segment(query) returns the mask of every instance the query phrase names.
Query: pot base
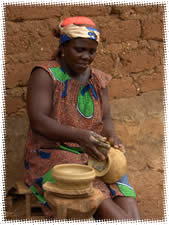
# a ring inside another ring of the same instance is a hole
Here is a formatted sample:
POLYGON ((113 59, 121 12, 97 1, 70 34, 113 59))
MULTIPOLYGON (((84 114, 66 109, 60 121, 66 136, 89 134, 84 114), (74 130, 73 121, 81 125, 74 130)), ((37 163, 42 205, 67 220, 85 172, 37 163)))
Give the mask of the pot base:
POLYGON ((45 192, 44 195, 45 198, 51 207, 57 219, 90 219, 93 215, 100 204, 104 199, 104 195, 103 194, 100 190, 93 188, 93 192, 90 196, 86 197, 75 198, 75 197, 71 199, 63 198, 55 195, 55 193, 49 192, 45 192))

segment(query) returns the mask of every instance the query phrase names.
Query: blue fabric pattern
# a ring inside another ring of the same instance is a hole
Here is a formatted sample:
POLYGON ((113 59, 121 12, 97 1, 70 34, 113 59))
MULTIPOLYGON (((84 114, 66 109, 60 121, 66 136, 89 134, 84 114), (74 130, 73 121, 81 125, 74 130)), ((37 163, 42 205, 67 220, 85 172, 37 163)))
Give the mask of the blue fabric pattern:
POLYGON ((112 196, 116 196, 116 191, 111 188, 110 185, 107 184, 107 186, 109 189, 112 195, 112 196))
POLYGON ((47 202, 46 203, 45 201, 44 206, 47 206, 50 210, 51 208, 47 202))
POLYGON ((24 161, 24 165, 27 170, 29 169, 29 164, 25 159, 24 161))
POLYGON ((89 30, 88 34, 90 39, 97 40, 97 37, 95 33, 91 31, 95 31, 99 32, 97 29, 88 27, 86 28, 89 30))
POLYGON ((40 188, 42 188, 42 183, 43 179, 44 178, 40 177, 36 179, 35 182, 35 183, 39 185, 40 188))
POLYGON ((132 188, 128 181, 128 178, 126 174, 117 182, 116 181, 117 184, 120 183, 127 185, 132 188))
POLYGON ((86 27, 88 30, 95 31, 99 32, 100 31, 95 28, 90 27, 86 27))
POLYGON ((36 152, 41 158, 45 159, 49 159, 51 154, 52 153, 47 153, 39 150, 38 148, 36 151, 36 152))
POLYGON ((91 84, 89 84, 85 86, 81 91, 82 96, 84 96, 85 93, 90 89, 91 89, 93 95, 96 101, 98 98, 96 92, 93 85, 91 84))
POLYGON ((62 44, 68 41, 72 40, 70 37, 65 34, 63 34, 62 36, 61 34, 60 40, 60 44, 62 44))
POLYGON ((62 98, 65 98, 67 94, 68 80, 67 80, 63 83, 65 84, 65 88, 63 92, 62 93, 62 98))

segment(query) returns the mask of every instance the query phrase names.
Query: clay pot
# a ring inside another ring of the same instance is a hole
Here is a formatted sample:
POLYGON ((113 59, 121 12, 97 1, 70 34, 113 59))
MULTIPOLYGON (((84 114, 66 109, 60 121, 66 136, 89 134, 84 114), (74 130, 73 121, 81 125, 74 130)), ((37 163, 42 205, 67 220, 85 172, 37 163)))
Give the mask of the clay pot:
POLYGON ((94 168, 97 177, 101 177, 101 178, 105 183, 110 184, 111 184, 118 181, 126 172, 127 168, 127 161, 125 156, 124 153, 117 149, 111 147, 109 151, 107 159, 101 162, 100 162, 96 160, 91 157, 89 157, 88 161, 88 165, 94 168))
POLYGON ((56 180, 55 187, 60 193, 77 194, 83 194, 90 191, 92 187, 92 182, 95 178, 95 173, 94 169, 89 166, 85 165, 75 164, 60 164, 62 165, 57 165, 53 167, 52 171, 52 175, 55 180, 56 180))

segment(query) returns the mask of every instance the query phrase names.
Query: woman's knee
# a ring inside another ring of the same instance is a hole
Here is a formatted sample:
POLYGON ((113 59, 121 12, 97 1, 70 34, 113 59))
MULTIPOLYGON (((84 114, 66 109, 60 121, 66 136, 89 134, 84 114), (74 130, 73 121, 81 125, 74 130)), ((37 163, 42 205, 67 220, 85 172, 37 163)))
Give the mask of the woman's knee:
POLYGON ((122 209, 110 198, 105 200, 101 203, 93 217, 97 220, 106 219, 119 220, 126 219, 130 219, 127 213, 122 209))
POLYGON ((114 199, 108 199, 104 200, 98 208, 95 214, 94 213, 94 217, 97 221, 97 219, 104 219, 121 220, 126 220, 124 219, 131 220, 138 220, 140 219, 140 215, 139 212, 135 198, 129 197, 117 197, 114 199))
POLYGON ((140 219, 140 215, 139 210, 138 208, 136 199, 132 197, 116 197, 114 200, 115 203, 119 206, 129 215, 130 219, 136 219, 134 220, 138 219, 136 220, 140 219))

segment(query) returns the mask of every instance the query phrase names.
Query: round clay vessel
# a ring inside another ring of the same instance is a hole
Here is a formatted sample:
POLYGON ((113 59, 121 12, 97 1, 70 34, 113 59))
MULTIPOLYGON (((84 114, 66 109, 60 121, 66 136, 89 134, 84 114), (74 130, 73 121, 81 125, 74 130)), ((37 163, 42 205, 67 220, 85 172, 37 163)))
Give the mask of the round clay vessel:
POLYGON ((124 153, 117 149, 111 147, 108 154, 107 160, 101 162, 97 161, 90 157, 89 156, 88 165, 94 168, 97 177, 101 177, 104 182, 108 184, 110 184, 116 182, 126 173, 127 167, 127 161, 125 156, 124 153))
POLYGON ((87 190, 91 188, 92 184, 92 182, 95 178, 95 173, 94 169, 89 166, 85 165, 75 164, 61 164, 53 167, 52 171, 52 175, 53 177, 56 181, 55 186, 56 184, 57 188, 70 191, 73 190, 73 193, 76 189, 79 193, 80 190, 87 190))

